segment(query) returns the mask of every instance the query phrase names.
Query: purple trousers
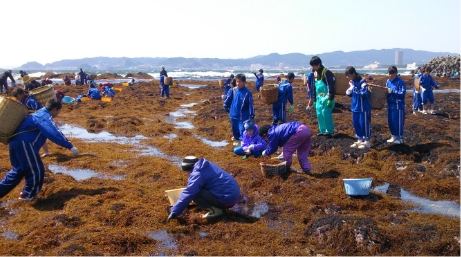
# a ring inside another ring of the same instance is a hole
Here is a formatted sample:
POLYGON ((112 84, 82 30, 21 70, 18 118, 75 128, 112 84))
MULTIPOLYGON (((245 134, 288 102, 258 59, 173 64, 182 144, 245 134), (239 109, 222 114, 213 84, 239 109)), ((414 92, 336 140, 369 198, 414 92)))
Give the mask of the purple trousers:
POLYGON ((291 136, 288 140, 283 146, 283 155, 284 159, 287 163, 288 168, 292 163, 292 156, 295 151, 297 151, 298 160, 304 173, 311 170, 311 165, 308 159, 308 155, 310 151, 311 145, 311 137, 312 135, 310 129, 305 125, 301 125, 297 130, 295 134, 291 136))

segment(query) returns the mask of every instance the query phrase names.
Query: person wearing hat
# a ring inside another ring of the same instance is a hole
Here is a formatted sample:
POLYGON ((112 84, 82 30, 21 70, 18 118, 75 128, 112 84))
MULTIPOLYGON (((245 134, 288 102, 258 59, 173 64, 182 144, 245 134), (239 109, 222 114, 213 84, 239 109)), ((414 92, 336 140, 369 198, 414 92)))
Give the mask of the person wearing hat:
POLYGON ((232 73, 229 78, 228 77, 224 83, 223 88, 224 86, 224 96, 226 96, 228 92, 231 88, 231 83, 234 78, 234 76, 232 73))
POLYGON ((204 218, 210 218, 219 216, 223 214, 223 209, 227 209, 233 207, 238 201, 240 197, 240 189, 238 184, 234 178, 228 173, 213 163, 203 158, 198 159, 196 156, 188 156, 183 159, 181 166, 181 169, 189 173, 188 181, 186 187, 180 194, 177 202, 172 207, 167 209, 169 212, 168 221, 179 216, 182 213, 192 200, 200 207, 209 209, 209 212, 202 216, 204 218))
POLYGON ((259 127, 255 124, 253 120, 246 120, 244 123, 244 127, 245 131, 243 133, 241 146, 236 147, 233 151, 237 155, 244 157, 241 159, 245 159, 249 156, 252 155, 256 158, 262 155, 262 151, 266 148, 266 143, 264 139, 259 135, 259 127))
MULTIPOLYGON (((258 92, 260 91, 260 87, 263 86, 264 82, 264 80, 263 69, 260 69, 258 74, 257 75, 254 71, 253 75, 254 74, 256 78, 255 86, 256 88, 257 93, 258 92)), ((259 98, 260 94, 258 97, 259 98)))
POLYGON ((289 113, 290 113, 294 110, 293 89, 291 83, 293 83, 295 76, 294 74, 290 72, 285 80, 279 84, 278 89, 278 99, 276 103, 272 104, 273 125, 281 124, 286 122, 286 108, 287 102, 290 102, 290 106, 289 113))
POLYGON ((4 72, 3 73, 0 77, 0 93, 1 95, 4 87, 6 94, 8 94, 8 84, 7 80, 9 77, 11 81, 13 86, 17 85, 16 84, 14 79, 12 75, 12 71, 10 70, 8 70, 4 72))
POLYGON ((282 147, 283 156, 281 156, 286 163, 288 169, 292 165, 292 156, 295 151, 297 151, 298 160, 301 166, 303 173, 310 175, 312 175, 311 170, 311 165, 308 159, 308 155, 311 147, 311 137, 312 135, 310 129, 305 125, 299 122, 291 122, 285 123, 276 126, 272 125, 264 125, 260 128, 259 133, 261 137, 268 141, 267 147, 262 154, 264 156, 269 156, 277 151, 278 147, 282 147))
POLYGON ((0 198, 4 197, 20 183, 23 178, 25 178, 25 185, 19 196, 19 200, 34 200, 36 196, 40 191, 43 185, 45 168, 39 154, 39 150, 48 139, 63 147, 71 150, 73 156, 78 156, 78 149, 66 138, 58 128, 53 120, 59 114, 63 104, 55 99, 51 99, 47 101, 46 106, 40 109, 35 113, 28 116, 21 124, 9 142, 9 150, 11 166, 13 167, 0 182, 0 198))

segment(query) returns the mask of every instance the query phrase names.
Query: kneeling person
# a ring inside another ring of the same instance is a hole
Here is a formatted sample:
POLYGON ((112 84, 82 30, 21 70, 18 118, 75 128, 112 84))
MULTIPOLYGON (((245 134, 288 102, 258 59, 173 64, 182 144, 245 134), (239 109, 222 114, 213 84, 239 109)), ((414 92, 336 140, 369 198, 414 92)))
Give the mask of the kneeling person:
POLYGON ((237 202, 240 196, 240 189, 238 184, 234 178, 228 173, 216 165, 203 158, 199 159, 193 156, 187 156, 183 161, 181 167, 183 171, 189 172, 188 182, 186 187, 181 193, 178 200, 171 209, 171 213, 168 217, 168 221, 180 215, 192 200, 200 207, 211 209, 207 214, 203 215, 203 218, 209 218, 218 216, 223 214, 222 209, 227 209, 233 207, 237 202))
POLYGON ((258 126, 251 120, 246 120, 244 123, 244 127, 245 131, 243 132, 242 141, 242 145, 238 147, 234 148, 234 153, 241 156, 245 159, 250 155, 252 155, 256 158, 261 156, 263 150, 266 148, 266 144, 265 140, 260 137, 259 132, 258 126))

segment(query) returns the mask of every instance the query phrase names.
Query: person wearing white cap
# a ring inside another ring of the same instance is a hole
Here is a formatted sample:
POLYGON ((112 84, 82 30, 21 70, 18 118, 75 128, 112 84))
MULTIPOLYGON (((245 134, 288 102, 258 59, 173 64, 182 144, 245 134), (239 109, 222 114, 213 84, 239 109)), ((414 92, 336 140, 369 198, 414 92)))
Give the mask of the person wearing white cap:
POLYGON ((167 208, 169 212, 168 221, 180 215, 192 200, 200 207, 209 209, 208 213, 202 216, 204 218, 210 218, 219 216, 223 214, 223 209, 227 209, 233 207, 237 202, 240 197, 240 189, 238 184, 234 178, 228 173, 216 165, 203 158, 198 159, 196 156, 187 156, 182 160, 181 169, 184 171, 189 172, 188 182, 186 187, 181 193, 176 203, 171 208, 167 208))

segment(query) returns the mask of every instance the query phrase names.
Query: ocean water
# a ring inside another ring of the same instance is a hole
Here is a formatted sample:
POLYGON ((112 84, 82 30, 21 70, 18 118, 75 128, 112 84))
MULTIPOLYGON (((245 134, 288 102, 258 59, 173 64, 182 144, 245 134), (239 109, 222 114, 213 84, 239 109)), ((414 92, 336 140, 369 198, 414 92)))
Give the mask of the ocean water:
MULTIPOLYGON (((235 75, 241 73, 247 77, 247 81, 254 81, 256 76, 251 72, 257 72, 252 70, 202 70, 186 69, 184 70, 167 70, 168 76, 172 77, 176 80, 197 80, 214 81, 227 78, 232 74, 235 75)), ((158 70, 112 70, 108 71, 94 70, 87 70, 88 74, 93 74, 100 75, 106 73, 115 73, 124 77, 129 73, 144 72, 154 77, 154 79, 159 79, 160 75, 158 70)), ((264 73, 265 78, 274 78, 281 73, 285 74, 292 72, 300 78, 305 73, 309 73, 310 69, 295 69, 291 70, 265 70, 264 73)), ((358 74, 381 75, 387 75, 387 68, 381 69, 357 69, 358 74)), ((111 82, 116 83, 125 82, 129 82, 132 78, 122 78, 124 79, 108 80, 98 80, 98 82, 111 82)), ((31 77, 39 77, 43 75, 47 72, 46 70, 29 72, 27 71, 31 77)), ((52 71, 57 74, 68 73, 75 73, 78 71, 64 70, 57 70, 52 71)), ((411 70, 403 69, 399 69, 399 73, 403 75, 409 75, 411 70)), ((54 84, 63 84, 62 79, 52 79, 54 84)), ((13 77, 17 80, 21 76, 13 70, 13 77)), ((330 69, 334 72, 343 73, 345 69, 330 69)), ((139 79, 139 81, 150 81, 148 80, 139 79)), ((75 78, 71 78, 72 82, 75 78)))

